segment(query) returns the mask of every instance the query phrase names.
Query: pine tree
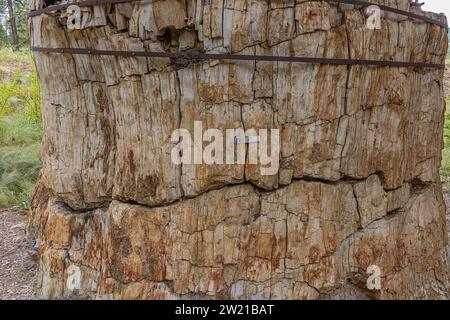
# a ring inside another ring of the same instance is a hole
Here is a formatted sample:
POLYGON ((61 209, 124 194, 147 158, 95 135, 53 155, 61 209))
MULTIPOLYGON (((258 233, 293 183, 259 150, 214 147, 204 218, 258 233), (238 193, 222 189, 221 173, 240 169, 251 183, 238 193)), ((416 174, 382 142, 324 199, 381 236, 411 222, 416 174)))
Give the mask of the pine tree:
POLYGON ((25 0, 0 0, 0 47, 12 45, 13 49, 18 49, 23 46, 28 44, 27 17, 27 5, 25 0))

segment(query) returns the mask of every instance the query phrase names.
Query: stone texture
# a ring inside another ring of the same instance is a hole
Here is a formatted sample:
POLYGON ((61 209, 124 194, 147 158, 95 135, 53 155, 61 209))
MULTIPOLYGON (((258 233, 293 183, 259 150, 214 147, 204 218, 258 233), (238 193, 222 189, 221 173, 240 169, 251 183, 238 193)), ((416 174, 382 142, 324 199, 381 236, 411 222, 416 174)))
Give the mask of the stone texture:
MULTIPOLYGON (((45 298, 56 298, 63 295, 129 299, 150 298, 300 299, 311 298, 344 297, 354 289, 361 297, 396 298, 441 298, 445 296, 448 284, 444 208, 439 202, 438 189, 426 187, 418 193, 411 193, 408 202, 397 212, 384 219, 373 217, 362 229, 358 209, 358 198, 353 191, 361 184, 374 185, 370 177, 366 182, 334 184, 298 181, 274 192, 261 192, 249 185, 239 185, 205 193, 198 197, 167 206, 151 208, 114 201, 107 208, 78 214, 55 200, 49 204, 41 252, 39 295, 45 298), (383 271, 381 291, 371 292, 365 289, 365 269, 372 264, 378 265, 383 271)), ((385 205, 381 216, 389 215, 385 205)))
MULTIPOLYGON (((220 298, 245 299, 446 298, 449 289, 446 224, 439 174, 444 102, 442 70, 357 66, 334 66, 253 61, 193 61, 153 58, 34 53, 43 92, 44 139, 42 155, 43 171, 35 194, 29 228, 40 240, 39 298, 81 297, 125 299, 220 298), (280 129, 280 170, 275 176, 260 175, 261 166, 249 163, 237 165, 206 164, 178 165, 171 163, 171 133, 180 127, 194 134, 194 121, 202 121, 203 129, 280 129), (366 288, 366 268, 377 264, 382 271, 382 289, 371 291, 366 288)), ((171 52, 195 49, 210 53, 264 54, 359 59, 375 59, 443 63, 447 50, 447 30, 385 12, 381 30, 367 30, 365 13, 360 8, 317 1, 193 0, 167 0, 144 4, 130 3, 82 8, 87 20, 81 30, 67 30, 65 14, 41 15, 30 19, 31 42, 35 46, 171 52)), ((378 2, 416 11, 407 0, 378 2)), ((30 8, 42 8, 42 0, 30 0, 30 8)), ((427 13, 438 20, 446 18, 427 13)))

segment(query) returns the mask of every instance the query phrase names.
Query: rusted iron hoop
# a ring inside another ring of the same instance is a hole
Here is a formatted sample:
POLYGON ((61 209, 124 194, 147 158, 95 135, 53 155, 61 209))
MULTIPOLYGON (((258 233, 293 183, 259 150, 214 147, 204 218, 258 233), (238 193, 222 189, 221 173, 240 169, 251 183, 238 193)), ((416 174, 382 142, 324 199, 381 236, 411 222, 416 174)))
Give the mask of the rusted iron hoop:
MULTIPOLYGON (((420 20, 448 29, 448 25, 444 22, 421 15, 402 10, 397 8, 391 7, 385 5, 359 0, 324 0, 322 1, 337 3, 355 5, 365 7, 373 6, 373 5, 377 6, 382 10, 394 13, 415 19, 420 20)), ((86 1, 71 3, 67 3, 59 5, 54 5, 44 8, 30 11, 27 17, 33 17, 45 13, 49 13, 60 10, 67 9, 69 6, 74 5, 81 7, 93 6, 105 4, 118 4, 122 3, 135 2, 140 0, 86 0, 86 1)))
POLYGON ((46 53, 56 53, 84 55, 111 56, 134 57, 166 58, 179 59, 186 59, 194 61, 211 59, 226 60, 251 61, 291 62, 296 63, 322 64, 329 65, 363 65, 368 66, 399 67, 428 68, 435 69, 446 69, 444 64, 423 63, 398 61, 366 60, 356 59, 342 59, 286 56, 252 55, 230 54, 204 53, 196 51, 178 52, 155 52, 133 51, 124 51, 102 50, 79 48, 54 48, 32 47, 32 51, 46 53))
POLYGON ((33 10, 28 13, 28 17, 32 17, 37 16, 43 14, 48 14, 57 11, 66 9, 72 5, 80 7, 84 7, 100 5, 107 4, 116 4, 134 2, 141 1, 139 0, 87 0, 80 2, 66 3, 58 5, 52 5, 41 9, 33 10))
POLYGON ((424 21, 433 24, 437 25, 443 28, 448 29, 447 23, 428 17, 403 10, 394 7, 390 7, 385 5, 361 0, 324 0, 322 1, 330 2, 346 4, 362 6, 363 7, 376 6, 380 8, 381 10, 405 16, 410 18, 424 21))

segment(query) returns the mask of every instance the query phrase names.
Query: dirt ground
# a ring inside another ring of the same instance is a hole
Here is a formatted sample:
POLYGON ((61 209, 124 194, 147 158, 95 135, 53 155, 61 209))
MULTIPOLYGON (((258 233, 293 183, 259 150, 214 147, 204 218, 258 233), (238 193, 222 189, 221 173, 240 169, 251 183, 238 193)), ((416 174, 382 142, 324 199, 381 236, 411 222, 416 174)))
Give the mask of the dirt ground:
POLYGON ((25 230, 26 224, 26 216, 23 211, 15 210, 8 210, 0 209, 0 300, 24 300, 34 299, 37 266, 36 261, 36 253, 33 240, 27 238, 25 230))

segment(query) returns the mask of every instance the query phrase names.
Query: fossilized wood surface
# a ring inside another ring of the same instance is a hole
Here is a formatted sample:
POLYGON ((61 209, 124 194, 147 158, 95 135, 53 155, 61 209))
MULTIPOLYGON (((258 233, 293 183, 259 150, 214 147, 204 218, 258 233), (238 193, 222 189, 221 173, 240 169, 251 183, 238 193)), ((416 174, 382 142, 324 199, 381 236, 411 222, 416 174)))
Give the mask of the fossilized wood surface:
MULTIPOLYGON (((264 62, 206 61, 195 63, 156 59, 34 53, 43 89, 45 134, 42 154, 43 172, 34 199, 30 228, 40 239, 39 297, 50 298, 79 295, 100 298, 269 298, 276 299, 357 298, 446 298, 449 286, 445 211, 438 171, 441 156, 444 101, 441 70, 356 66, 327 66, 264 62), (170 135, 176 127, 193 131, 193 121, 203 121, 204 128, 278 128, 281 132, 280 171, 276 176, 261 176, 256 165, 174 165, 170 159, 170 135), (382 290, 371 292, 365 289, 366 267, 375 264, 382 269, 382 290)), ((68 31, 61 14, 43 15, 30 19, 31 40, 34 46, 132 50, 171 51, 194 49, 210 52, 312 56, 333 58, 376 59, 444 63, 447 47, 447 32, 439 27, 386 13, 380 30, 368 30, 363 10, 347 5, 339 6, 317 1, 210 0, 163 0, 145 5, 134 3, 83 8, 94 18, 81 30, 68 31)), ((409 0, 379 2, 411 11, 409 0)), ((31 8, 42 8, 42 0, 31 0, 31 8)))

